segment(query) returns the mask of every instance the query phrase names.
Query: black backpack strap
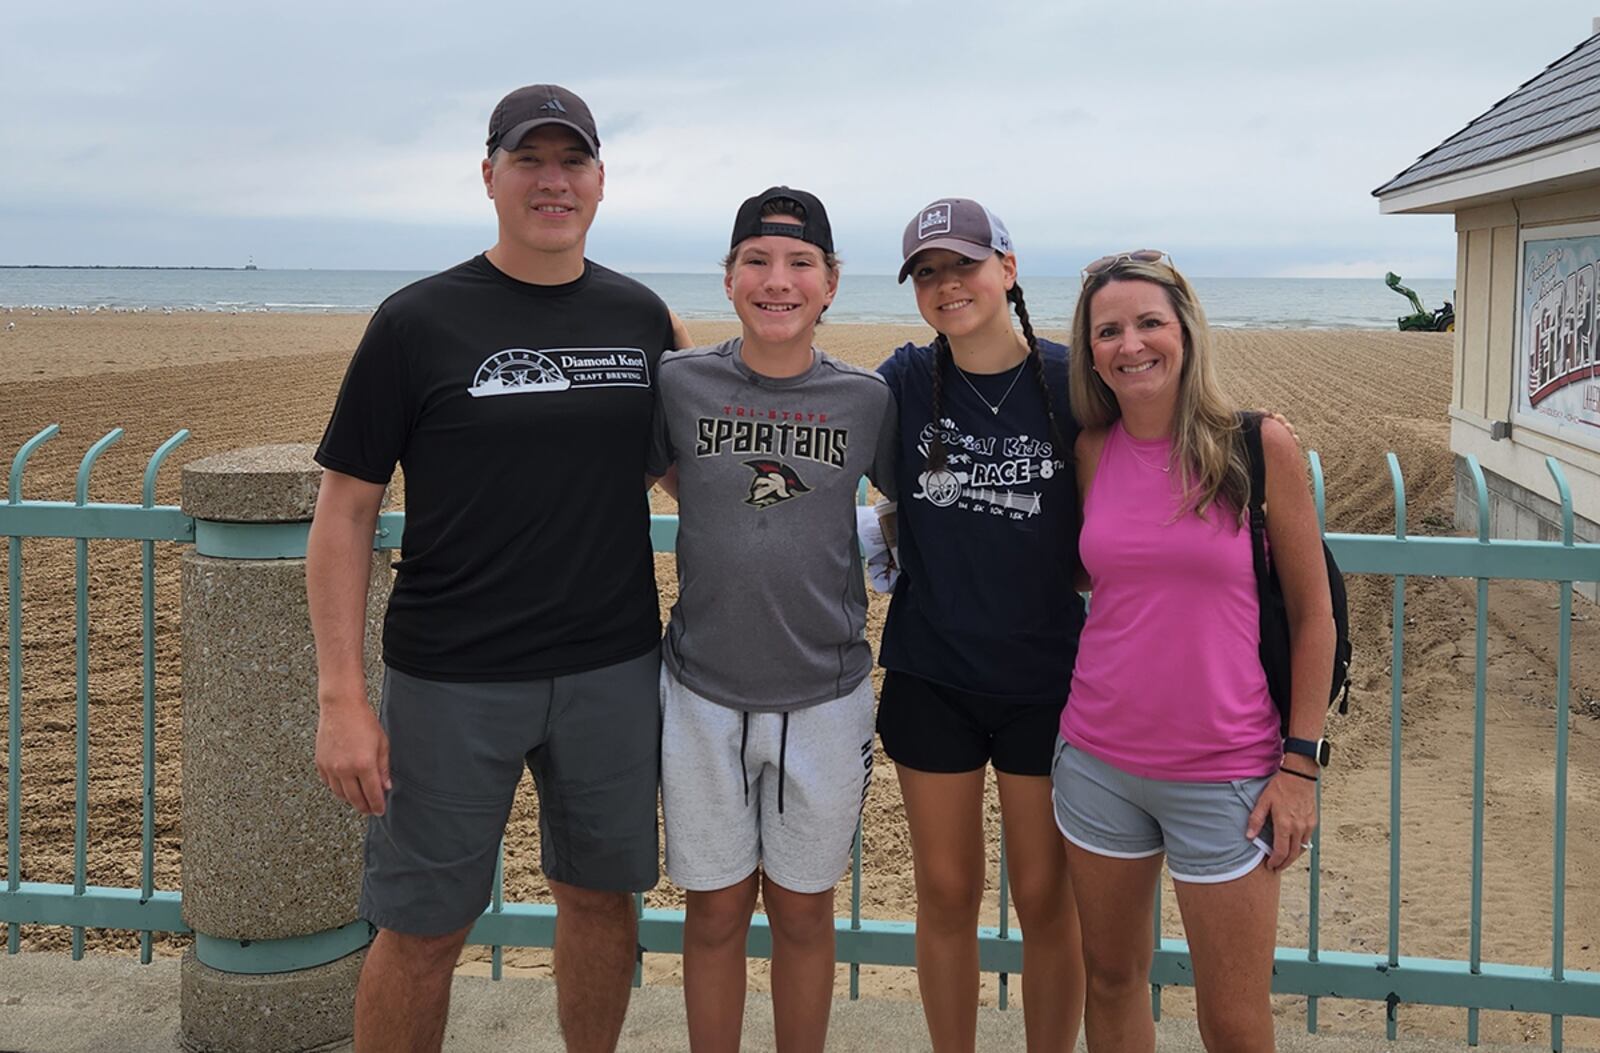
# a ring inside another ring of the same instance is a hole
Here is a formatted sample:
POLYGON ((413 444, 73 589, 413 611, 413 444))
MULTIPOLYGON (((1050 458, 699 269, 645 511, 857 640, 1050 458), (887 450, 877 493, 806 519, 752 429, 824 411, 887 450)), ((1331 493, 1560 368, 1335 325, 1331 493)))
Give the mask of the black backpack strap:
POLYGON ((1265 530, 1264 503, 1266 467, 1261 435, 1261 414, 1242 411, 1238 416, 1249 469, 1250 486, 1247 512, 1251 529, 1253 561, 1258 588, 1258 596, 1265 597, 1269 573, 1265 530))

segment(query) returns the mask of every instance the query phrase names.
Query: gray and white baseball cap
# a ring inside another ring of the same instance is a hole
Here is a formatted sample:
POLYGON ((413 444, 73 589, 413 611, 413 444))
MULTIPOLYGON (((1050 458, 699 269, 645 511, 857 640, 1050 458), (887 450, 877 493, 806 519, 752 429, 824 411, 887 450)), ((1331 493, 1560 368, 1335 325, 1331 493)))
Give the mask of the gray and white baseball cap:
POLYGON ((910 272, 914 255, 926 249, 947 249, 977 260, 992 253, 1014 253, 1014 247, 1008 231, 1000 219, 978 202, 963 198, 944 198, 925 206, 907 225, 902 240, 903 260, 898 279, 902 284, 910 272))

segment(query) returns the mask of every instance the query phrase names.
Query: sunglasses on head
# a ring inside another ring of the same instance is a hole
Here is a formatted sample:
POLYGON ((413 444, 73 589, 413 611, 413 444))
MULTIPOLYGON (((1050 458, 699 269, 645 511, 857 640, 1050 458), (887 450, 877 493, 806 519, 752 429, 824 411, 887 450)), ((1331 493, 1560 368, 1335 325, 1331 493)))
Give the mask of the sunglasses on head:
POLYGON ((1175 268, 1170 256, 1162 250, 1142 249, 1103 256, 1084 267, 1081 273, 1085 285, 1092 279, 1104 273, 1122 262, 1151 263, 1163 262, 1170 268, 1175 268))

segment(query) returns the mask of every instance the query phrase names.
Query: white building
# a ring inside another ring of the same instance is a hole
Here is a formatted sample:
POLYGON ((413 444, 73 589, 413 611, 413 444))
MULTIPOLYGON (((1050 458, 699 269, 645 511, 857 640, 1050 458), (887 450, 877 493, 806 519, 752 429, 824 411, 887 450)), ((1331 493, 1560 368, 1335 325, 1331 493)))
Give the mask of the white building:
MULTIPOLYGON (((1572 488, 1578 541, 1600 542, 1600 23, 1593 35, 1375 191, 1383 214, 1453 213, 1458 237, 1451 443, 1456 458, 1457 528, 1473 532, 1477 523, 1477 496, 1463 457, 1476 454, 1488 480, 1492 530, 1496 537, 1559 539, 1561 519, 1556 488, 1544 464, 1547 455, 1558 459, 1572 488)), ((1600 602, 1592 582, 1580 590, 1600 602)))

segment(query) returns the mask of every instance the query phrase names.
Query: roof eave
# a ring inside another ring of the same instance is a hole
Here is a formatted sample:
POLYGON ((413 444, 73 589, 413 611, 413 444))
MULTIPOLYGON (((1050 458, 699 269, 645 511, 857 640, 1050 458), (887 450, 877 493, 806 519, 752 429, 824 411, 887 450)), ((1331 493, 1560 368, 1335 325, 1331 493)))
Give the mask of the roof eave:
POLYGON ((1514 198, 1536 196, 1600 184, 1600 130, 1516 156, 1451 173, 1391 191, 1377 190, 1381 214, 1429 214, 1448 213, 1514 198))

